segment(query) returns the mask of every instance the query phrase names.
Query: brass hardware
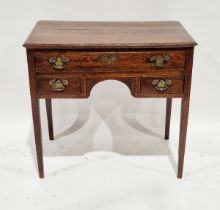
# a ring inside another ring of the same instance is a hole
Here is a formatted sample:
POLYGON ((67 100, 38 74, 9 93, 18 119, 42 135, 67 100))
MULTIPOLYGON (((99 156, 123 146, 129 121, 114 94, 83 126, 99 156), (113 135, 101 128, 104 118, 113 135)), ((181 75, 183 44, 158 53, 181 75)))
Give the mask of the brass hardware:
POLYGON ((52 89, 57 92, 61 92, 65 89, 66 88, 64 87, 68 85, 68 81, 66 80, 58 80, 54 79, 49 81, 49 85, 52 86, 52 89))
POLYGON ((164 65, 165 64, 171 59, 171 57, 167 55, 163 56, 154 56, 150 57, 149 61, 151 62, 149 63, 153 63, 155 68, 158 69, 162 68, 164 65))
POLYGON ((110 64, 118 60, 119 57, 118 54, 102 54, 97 57, 98 62, 109 64, 110 64))
POLYGON ((155 79, 157 80, 153 80, 152 83, 155 87, 155 89, 162 92, 166 90, 168 87, 169 86, 172 84, 171 80, 167 79, 155 79))
POLYGON ((65 64, 69 63, 69 58, 67 57, 65 57, 61 55, 61 56, 56 58, 55 56, 50 58, 49 61, 50 64, 52 64, 54 69, 57 70, 63 70, 65 68, 65 64))

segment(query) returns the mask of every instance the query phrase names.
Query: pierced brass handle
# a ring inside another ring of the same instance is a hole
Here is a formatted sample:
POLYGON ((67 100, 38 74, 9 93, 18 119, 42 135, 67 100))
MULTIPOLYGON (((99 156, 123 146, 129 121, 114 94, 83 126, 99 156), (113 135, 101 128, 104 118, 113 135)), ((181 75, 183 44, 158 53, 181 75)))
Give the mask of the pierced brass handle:
POLYGON ((69 59, 68 57, 64 57, 62 54, 61 56, 56 58, 55 56, 50 58, 49 61, 50 64, 52 64, 54 69, 57 70, 63 70, 65 68, 65 64, 69 63, 69 59))
POLYGON ((157 69, 159 69, 163 67, 165 63, 166 64, 171 58, 171 57, 167 55, 163 56, 154 56, 150 57, 149 62, 154 64, 154 67, 157 69))
POLYGON ((58 80, 54 79, 49 81, 49 85, 51 86, 54 91, 58 92, 62 92, 62 91, 66 88, 64 87, 68 85, 68 81, 66 80, 58 80))
POLYGON ((155 89, 161 92, 165 91, 168 87, 169 86, 172 84, 171 80, 167 79, 155 79, 157 80, 153 80, 152 83, 155 87, 155 89))
POLYGON ((110 64, 118 60, 119 57, 118 54, 102 54, 100 55, 96 58, 98 62, 109 64, 110 64))

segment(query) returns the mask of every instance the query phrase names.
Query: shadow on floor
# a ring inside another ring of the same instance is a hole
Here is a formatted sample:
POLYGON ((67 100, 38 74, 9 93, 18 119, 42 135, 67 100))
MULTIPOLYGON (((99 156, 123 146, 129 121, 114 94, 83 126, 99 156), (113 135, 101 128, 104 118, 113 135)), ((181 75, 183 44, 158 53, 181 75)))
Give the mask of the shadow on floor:
MULTIPOLYGON (((72 124, 69 115, 67 120, 63 115, 61 119, 56 119, 59 121, 54 123, 59 130, 54 129, 55 135, 55 140, 50 141, 46 130, 47 126, 44 122, 42 125, 43 129, 43 144, 44 156, 82 156, 89 153, 100 151, 106 151, 123 155, 143 156, 156 155, 167 155, 173 168, 176 172, 176 163, 169 147, 168 141, 164 140, 163 136, 164 124, 160 124, 150 125, 149 128, 138 120, 135 114, 127 114, 121 113, 122 108, 117 112, 106 114, 102 116, 99 115, 96 110, 91 113, 91 107, 83 107, 79 106, 77 116, 72 124), (69 123, 62 123, 62 120, 69 123), (98 137, 96 133, 100 133, 98 137)), ((32 129, 28 142, 33 155, 33 159, 36 165, 34 137, 33 131, 32 129)), ((156 120, 152 121, 153 116, 148 116, 148 122, 156 122, 156 120)), ((163 120, 164 121, 164 116, 160 116, 163 120)), ((97 160, 94 160, 89 163, 91 163, 97 160)), ((75 165, 74 165, 74 167, 80 167, 75 165)))
MULTIPOLYGON (((73 113, 73 117, 71 117, 69 111, 66 116, 58 117, 60 118, 54 117, 54 132, 55 140, 51 141, 49 139, 47 129, 46 116, 43 117, 42 122, 43 146, 44 156, 81 156, 91 152, 106 151, 123 155, 132 155, 136 156, 145 155, 164 155, 168 156, 173 167, 176 171, 176 165, 171 151, 168 142, 163 139, 164 133, 165 116, 160 115, 156 117, 150 114, 145 117, 146 121, 140 121, 137 117, 136 110, 139 110, 138 106, 139 106, 138 102, 132 103, 133 99, 130 95, 128 88, 123 85, 123 87, 117 83, 113 84, 118 90, 118 92, 113 91, 114 94, 106 94, 106 90, 103 90, 104 87, 108 88, 108 92, 111 93, 110 87, 113 83, 103 83, 104 85, 96 91, 96 95, 94 99, 91 93, 90 101, 86 106, 76 102, 77 109, 77 113, 73 113), (131 109, 133 111, 126 112, 131 109)), ((35 147, 34 143, 33 130, 32 130, 27 144, 31 147, 32 154, 35 154, 35 147)), ((165 110, 164 105, 160 108, 165 110)))

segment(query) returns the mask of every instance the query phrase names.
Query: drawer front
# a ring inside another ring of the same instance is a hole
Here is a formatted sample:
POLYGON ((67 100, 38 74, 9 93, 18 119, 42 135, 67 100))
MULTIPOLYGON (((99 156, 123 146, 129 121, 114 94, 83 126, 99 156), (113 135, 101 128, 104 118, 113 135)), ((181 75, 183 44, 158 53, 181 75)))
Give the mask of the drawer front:
POLYGON ((183 84, 184 86, 183 78, 141 78, 140 81, 140 93, 143 94, 182 94, 183 92, 183 84))
POLYGON ((160 51, 156 50, 153 51, 127 52, 89 52, 67 51, 39 51, 34 53, 34 66, 36 72, 45 73, 54 73, 60 72, 64 73, 73 72, 86 72, 107 71, 154 71, 156 72, 166 70, 184 70, 185 66, 185 50, 175 50, 171 51, 163 50, 160 51))
POLYGON ((67 95, 78 96, 82 94, 82 86, 83 82, 81 78, 63 77, 62 78, 56 77, 40 77, 38 78, 37 79, 37 94, 42 95, 52 95, 63 96, 67 95))

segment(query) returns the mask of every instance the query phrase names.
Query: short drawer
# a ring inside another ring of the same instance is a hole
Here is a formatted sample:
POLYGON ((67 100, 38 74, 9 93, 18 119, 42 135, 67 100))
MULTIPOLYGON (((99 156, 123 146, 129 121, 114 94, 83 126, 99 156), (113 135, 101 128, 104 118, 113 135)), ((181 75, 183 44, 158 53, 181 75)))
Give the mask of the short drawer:
POLYGON ((143 94, 182 94, 183 92, 184 81, 183 78, 141 78, 140 81, 140 93, 143 94))
POLYGON ((37 80, 37 94, 42 95, 56 95, 60 96, 64 95, 65 96, 67 95, 78 96, 82 94, 82 89, 83 83, 82 79, 78 78, 66 77, 49 77, 45 76, 47 77, 38 77, 37 80))
POLYGON ((34 52, 34 63, 35 71, 41 73, 49 73, 60 72, 64 73, 73 72, 85 72, 108 71, 152 71, 175 70, 184 70, 185 66, 185 50, 170 50, 172 51, 162 50, 141 51, 133 52, 89 52, 57 50, 58 51, 40 51, 34 52))

